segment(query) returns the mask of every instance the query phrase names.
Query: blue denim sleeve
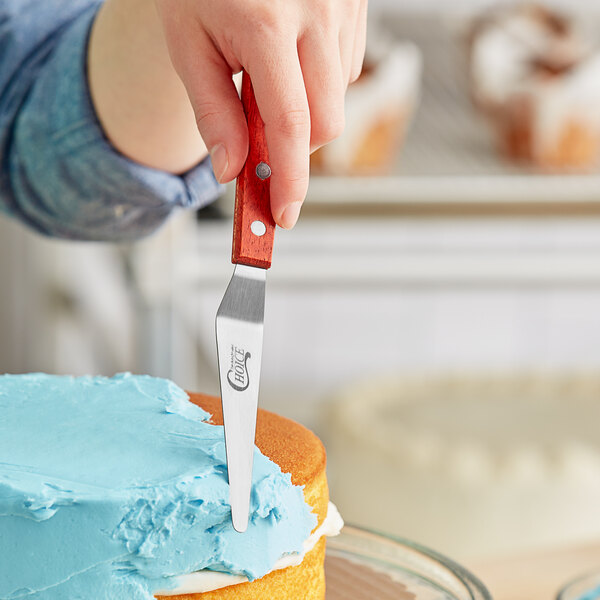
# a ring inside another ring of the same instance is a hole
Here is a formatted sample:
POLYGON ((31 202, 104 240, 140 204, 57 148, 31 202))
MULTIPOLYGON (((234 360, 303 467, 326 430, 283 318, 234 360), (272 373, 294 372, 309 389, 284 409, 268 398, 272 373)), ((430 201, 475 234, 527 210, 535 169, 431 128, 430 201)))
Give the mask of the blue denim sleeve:
MULTIPOLYGON (((40 40, 41 51, 30 50, 22 68, 7 82, 0 82, 15 97, 0 103, 0 146, 2 150, 0 174, 0 208, 42 233, 58 237, 86 240, 125 241, 143 237, 158 228, 175 209, 200 208, 215 199, 222 189, 215 179, 208 159, 184 175, 178 176, 137 164, 117 152, 106 138, 96 116, 89 94, 86 71, 86 60, 88 33, 100 3, 92 1, 56 31, 40 40), (19 78, 24 78, 26 93, 16 93, 19 78)), ((56 0, 40 0, 39 4, 62 4, 56 0)), ((15 1, 31 4, 31 0, 15 1)), ((3 42, 0 34, 0 51, 3 42)))

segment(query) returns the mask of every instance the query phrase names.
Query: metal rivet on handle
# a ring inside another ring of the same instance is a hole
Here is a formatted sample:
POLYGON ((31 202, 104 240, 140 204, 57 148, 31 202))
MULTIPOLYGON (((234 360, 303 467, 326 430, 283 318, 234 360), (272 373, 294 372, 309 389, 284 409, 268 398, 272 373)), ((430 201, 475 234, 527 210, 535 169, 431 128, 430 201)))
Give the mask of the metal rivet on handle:
POLYGON ((268 179, 271 175, 271 170, 270 166, 266 163, 262 162, 257 165, 256 170, 256 174, 259 179, 264 180, 268 179))
POLYGON ((257 221, 252 222, 251 226, 251 230, 253 234, 259 237, 263 236, 266 232, 266 225, 262 222, 257 220, 257 221))

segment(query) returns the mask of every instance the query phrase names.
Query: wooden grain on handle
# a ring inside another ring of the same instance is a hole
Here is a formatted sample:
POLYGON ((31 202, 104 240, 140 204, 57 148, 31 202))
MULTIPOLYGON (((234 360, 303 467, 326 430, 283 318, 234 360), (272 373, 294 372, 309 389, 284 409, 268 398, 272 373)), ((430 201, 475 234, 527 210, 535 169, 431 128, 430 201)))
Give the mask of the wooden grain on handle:
POLYGON ((270 206, 270 177, 263 180, 256 173, 257 166, 262 163, 269 165, 268 153, 264 131, 264 124, 259 113, 249 75, 244 72, 242 83, 242 101, 246 115, 249 133, 249 150, 246 162, 237 179, 234 219, 232 263, 243 264, 268 269, 271 265, 272 252, 274 240, 275 225, 270 206), (253 223, 255 231, 265 230, 261 236, 253 232, 253 223))

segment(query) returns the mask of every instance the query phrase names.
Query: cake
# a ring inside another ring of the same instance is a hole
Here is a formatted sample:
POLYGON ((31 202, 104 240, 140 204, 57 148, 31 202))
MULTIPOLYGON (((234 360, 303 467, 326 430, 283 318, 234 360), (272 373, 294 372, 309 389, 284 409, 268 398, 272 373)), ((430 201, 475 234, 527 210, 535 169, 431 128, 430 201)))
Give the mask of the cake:
POLYGON ((370 175, 388 173, 394 164, 418 102, 421 84, 422 59, 420 50, 412 42, 400 42, 390 39, 378 32, 378 36, 371 34, 363 72, 357 81, 348 87, 345 102, 345 130, 340 137, 313 153, 311 160, 312 173, 331 175, 370 175))
POLYGON ((510 375, 381 377, 350 385, 334 399, 327 437, 331 488, 345 517, 356 523, 418 541, 460 560, 492 559, 496 556, 592 542, 600 537, 600 438, 597 427, 600 420, 600 379, 599 375, 567 374, 533 374, 510 375), (361 473, 361 486, 356 486, 352 476, 361 473))
POLYGON ((34 374, 0 376, 0 507, 0 598, 21 598, 29 600, 69 600, 73 599, 140 600, 167 599, 192 600, 278 598, 324 600, 324 536, 339 532, 342 519, 328 499, 324 449, 319 439, 300 425, 261 409, 258 416, 250 521, 247 533, 236 533, 231 524, 220 401, 206 396, 186 393, 170 381, 146 376, 84 377, 78 378, 34 374))
POLYGON ((553 10, 537 4, 517 4, 496 8, 486 13, 474 23, 470 37, 470 76, 474 101, 489 120, 495 132, 501 152, 514 161, 538 166, 550 170, 591 167, 597 161, 600 150, 600 115, 597 109, 600 98, 600 53, 594 49, 594 41, 573 20, 553 10))

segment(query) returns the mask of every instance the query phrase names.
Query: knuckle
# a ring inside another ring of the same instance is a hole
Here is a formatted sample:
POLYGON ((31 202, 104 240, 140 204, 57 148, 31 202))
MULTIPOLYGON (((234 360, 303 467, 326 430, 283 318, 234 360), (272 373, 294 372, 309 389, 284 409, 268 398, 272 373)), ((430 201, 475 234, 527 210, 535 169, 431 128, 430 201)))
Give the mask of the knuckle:
POLYGON ((285 181, 292 186, 302 188, 307 185, 308 177, 308 172, 304 171, 300 172, 293 173, 285 177, 285 181))
POLYGON ((287 163, 285 169, 281 169, 278 174, 278 181, 284 188, 286 192, 286 198, 292 198, 298 195, 302 195, 304 189, 308 187, 310 167, 308 153, 307 156, 287 163))
POLYGON ((207 127, 206 125, 216 119, 221 117, 223 112, 221 107, 211 103, 212 104, 203 104, 195 107, 195 111, 196 123, 199 128, 207 127))
POLYGON ((196 126, 203 136, 209 135, 222 127, 222 123, 229 117, 226 115, 231 114, 231 109, 224 103, 219 104, 215 102, 203 102, 194 106, 194 111, 196 126))
POLYGON ((306 137, 310 130, 310 119, 307 111, 302 109, 291 109, 282 112, 277 120, 276 125, 277 129, 287 137, 296 138, 306 137))
POLYGON ((282 33, 283 25, 281 14, 277 9, 276 3, 267 3, 258 10, 251 10, 247 12, 246 19, 247 26, 246 31, 253 39, 267 39, 280 37, 282 33))
POLYGON ((308 188, 309 174, 308 172, 296 173, 285 177, 282 182, 282 189, 284 197, 292 203, 302 201, 305 199, 308 188))

